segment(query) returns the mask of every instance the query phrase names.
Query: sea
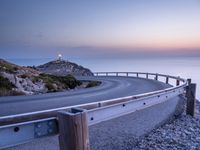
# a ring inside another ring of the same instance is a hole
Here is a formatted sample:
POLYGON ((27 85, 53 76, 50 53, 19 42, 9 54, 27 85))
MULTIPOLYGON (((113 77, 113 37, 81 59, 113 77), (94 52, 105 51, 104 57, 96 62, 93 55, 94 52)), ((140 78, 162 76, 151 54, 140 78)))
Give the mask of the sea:
MULTIPOLYGON (((85 67, 89 68, 91 71, 96 72, 137 72, 135 71, 142 72, 147 72, 158 73, 176 76, 179 76, 183 78, 191 78, 193 83, 197 83, 197 88, 196 93, 197 99, 200 99, 200 57, 182 57, 178 57, 173 56, 175 57, 144 57, 122 58, 63 58, 69 61, 74 62, 85 67)), ((19 65, 24 66, 35 66, 43 64, 56 59, 52 58, 33 58, 31 59, 7 59, 7 60, 19 65)))

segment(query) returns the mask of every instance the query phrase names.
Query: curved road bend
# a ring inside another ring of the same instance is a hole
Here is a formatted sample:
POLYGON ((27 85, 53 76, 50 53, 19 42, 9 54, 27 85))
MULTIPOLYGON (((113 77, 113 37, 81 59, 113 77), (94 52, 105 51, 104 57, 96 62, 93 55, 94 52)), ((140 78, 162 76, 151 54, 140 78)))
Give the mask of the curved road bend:
POLYGON ((0 97, 0 116, 4 116, 23 113, 49 109, 67 106, 71 106, 86 103, 99 101, 127 96, 144 93, 163 89, 169 87, 169 85, 163 83, 158 81, 147 79, 131 77, 102 76, 98 77, 78 77, 78 79, 87 80, 98 80, 102 82, 101 86, 85 89, 76 90, 64 92, 51 93, 39 95, 26 96, 8 97, 0 97))

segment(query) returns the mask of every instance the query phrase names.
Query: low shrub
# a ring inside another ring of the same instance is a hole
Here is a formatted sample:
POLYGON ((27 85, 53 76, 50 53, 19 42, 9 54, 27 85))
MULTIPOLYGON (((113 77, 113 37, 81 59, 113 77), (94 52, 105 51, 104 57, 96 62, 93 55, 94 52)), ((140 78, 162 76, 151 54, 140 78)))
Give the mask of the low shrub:
POLYGON ((19 91, 11 90, 4 89, 0 89, 0 96, 16 96, 25 95, 25 93, 19 91))
POLYGON ((35 83, 40 81, 42 79, 40 77, 36 76, 32 78, 32 82, 35 83))
POLYGON ((26 74, 22 74, 20 77, 24 79, 28 77, 28 75, 26 74))
POLYGON ((2 76, 0 76, 0 96, 13 96, 24 95, 24 93, 22 92, 16 91, 12 89, 16 87, 6 78, 2 76))
POLYGON ((47 88, 52 90, 53 88, 53 84, 56 84, 57 85, 59 89, 73 89, 77 86, 79 86, 83 83, 79 81, 76 78, 71 75, 63 76, 58 76, 46 74, 40 74, 39 78, 41 78, 46 84, 46 86, 47 88))
POLYGON ((53 84, 48 82, 48 83, 45 84, 45 85, 48 90, 48 92, 56 92, 57 90, 54 86, 53 84))
POLYGON ((0 89, 3 89, 12 90, 12 88, 16 87, 6 78, 2 76, 0 76, 0 89))
POLYGON ((3 71, 11 73, 17 73, 15 72, 19 69, 17 67, 10 64, 8 64, 4 62, 0 61, 0 70, 3 71))
POLYGON ((77 86, 79 86, 83 83, 82 82, 77 80, 76 78, 71 75, 69 75, 59 78, 59 80, 60 82, 65 84, 65 86, 71 89, 73 89, 77 86))
POLYGON ((86 88, 90 88, 93 87, 98 86, 102 83, 99 81, 91 81, 87 84, 86 88))

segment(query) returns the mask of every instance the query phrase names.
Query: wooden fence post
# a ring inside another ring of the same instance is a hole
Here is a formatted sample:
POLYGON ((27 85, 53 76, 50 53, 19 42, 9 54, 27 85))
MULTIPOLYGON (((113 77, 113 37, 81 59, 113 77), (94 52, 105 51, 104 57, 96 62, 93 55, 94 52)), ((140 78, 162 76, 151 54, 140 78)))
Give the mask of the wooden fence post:
POLYGON ((89 144, 88 121, 87 123, 87 112, 82 110, 81 112, 80 109, 73 109, 72 112, 73 113, 62 111, 58 113, 59 132, 59 138, 60 150, 88 150, 90 149, 89 144))
POLYGON ((196 96, 195 98, 196 90, 196 84, 192 83, 190 84, 186 87, 186 95, 187 101, 186 114, 189 115, 194 116, 195 108, 195 104, 196 96))

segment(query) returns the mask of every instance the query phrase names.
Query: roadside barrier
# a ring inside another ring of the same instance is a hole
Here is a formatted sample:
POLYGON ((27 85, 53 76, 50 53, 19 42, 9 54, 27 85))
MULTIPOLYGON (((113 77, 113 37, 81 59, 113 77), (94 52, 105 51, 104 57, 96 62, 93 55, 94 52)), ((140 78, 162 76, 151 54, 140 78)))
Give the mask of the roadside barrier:
POLYGON ((88 127, 92 125, 100 123, 100 122, 112 119, 135 112, 135 111, 147 108, 157 104, 162 103, 172 98, 181 95, 185 95, 187 102, 186 113, 194 117, 195 97, 196 84, 191 83, 191 79, 186 80, 182 78, 178 77, 155 73, 131 72, 95 72, 94 75, 98 77, 105 76, 122 76, 139 78, 143 78, 155 80, 160 80, 160 78, 164 79, 164 83, 169 84, 173 79, 175 85, 169 88, 152 92, 136 95, 90 103, 67 107, 58 108, 47 110, 40 111, 14 115, 10 116, 6 116, 0 117, 0 149, 24 143, 30 141, 34 139, 40 138, 48 136, 59 135, 60 150, 90 150, 89 142, 89 138, 88 127))

